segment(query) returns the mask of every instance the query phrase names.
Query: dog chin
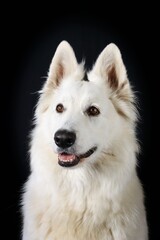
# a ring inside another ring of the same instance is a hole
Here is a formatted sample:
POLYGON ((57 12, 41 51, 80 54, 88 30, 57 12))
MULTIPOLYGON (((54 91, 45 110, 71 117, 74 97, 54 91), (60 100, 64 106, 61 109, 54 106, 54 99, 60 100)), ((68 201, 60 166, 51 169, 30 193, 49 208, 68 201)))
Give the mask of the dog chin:
POLYGON ((72 154, 66 151, 61 151, 63 152, 58 153, 58 164, 63 167, 72 167, 76 165, 83 160, 83 159, 88 158, 97 150, 97 147, 93 146, 95 147, 93 147, 83 154, 77 155, 72 153, 72 154))

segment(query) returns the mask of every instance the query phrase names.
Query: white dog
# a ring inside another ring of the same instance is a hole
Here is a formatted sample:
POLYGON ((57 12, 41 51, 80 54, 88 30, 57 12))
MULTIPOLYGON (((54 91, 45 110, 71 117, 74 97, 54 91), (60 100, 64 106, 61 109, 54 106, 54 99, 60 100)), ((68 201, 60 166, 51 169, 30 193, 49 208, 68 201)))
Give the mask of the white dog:
POLYGON ((50 66, 48 77, 41 91, 35 114, 35 127, 32 131, 30 153, 31 174, 24 188, 23 203, 23 214, 24 218, 23 231, 23 240, 147 240, 148 232, 142 187, 136 172, 136 156, 138 149, 135 132, 137 117, 134 93, 128 80, 126 70, 118 47, 112 43, 107 46, 98 57, 91 71, 85 72, 84 63, 78 64, 73 49, 66 41, 62 41, 56 51, 50 66))

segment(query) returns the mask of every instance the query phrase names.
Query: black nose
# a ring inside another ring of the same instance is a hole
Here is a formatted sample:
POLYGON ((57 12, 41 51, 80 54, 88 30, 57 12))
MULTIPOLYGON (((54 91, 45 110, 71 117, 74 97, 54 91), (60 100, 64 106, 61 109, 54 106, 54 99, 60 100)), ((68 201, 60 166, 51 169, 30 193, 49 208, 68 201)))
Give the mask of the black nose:
POLYGON ((55 133, 54 140, 55 142, 58 147, 65 148, 71 147, 75 142, 76 138, 76 134, 73 132, 66 130, 59 130, 55 133))

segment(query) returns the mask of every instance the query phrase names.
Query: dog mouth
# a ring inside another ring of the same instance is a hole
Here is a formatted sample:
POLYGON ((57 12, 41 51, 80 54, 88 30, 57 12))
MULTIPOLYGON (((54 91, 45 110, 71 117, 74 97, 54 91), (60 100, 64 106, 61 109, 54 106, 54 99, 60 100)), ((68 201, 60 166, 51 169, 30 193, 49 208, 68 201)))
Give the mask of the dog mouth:
POLYGON ((94 147, 92 148, 85 153, 83 154, 78 155, 72 154, 66 153, 68 152, 63 152, 58 154, 58 164, 63 167, 71 167, 77 165, 82 159, 90 157, 95 151, 96 151, 97 147, 94 147))

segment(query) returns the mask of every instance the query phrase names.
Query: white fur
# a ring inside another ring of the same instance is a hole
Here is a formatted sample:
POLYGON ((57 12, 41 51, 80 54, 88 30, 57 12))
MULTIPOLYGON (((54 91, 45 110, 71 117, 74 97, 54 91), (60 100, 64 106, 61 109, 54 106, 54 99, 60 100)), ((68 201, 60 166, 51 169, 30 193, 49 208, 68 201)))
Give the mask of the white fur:
POLYGON ((136 153, 138 148, 135 134, 136 120, 137 118, 134 101, 134 94, 129 83, 124 65, 118 47, 113 44, 109 44, 101 53, 92 69, 88 74, 89 82, 82 81, 84 74, 84 68, 83 64, 78 64, 71 46, 66 41, 62 41, 59 45, 53 58, 49 71, 48 78, 43 87, 37 106, 35 116, 35 127, 31 136, 30 160, 31 166, 31 174, 24 188, 23 203, 23 214, 24 218, 23 235, 23 240, 143 240, 147 240, 147 227, 143 196, 143 190, 136 173, 136 153), (89 157, 84 159, 77 166, 65 168, 59 165, 57 154, 58 149, 54 141, 54 133, 60 129, 65 129, 76 132, 76 141, 72 149, 77 156, 84 153, 94 146, 97 146, 97 150, 89 157), (109 70, 114 65, 118 83, 115 90, 109 80, 109 70), (96 106, 100 111, 100 115, 92 117, 88 116, 86 112, 89 106, 96 106), (63 113, 57 113, 55 109, 58 103, 64 104, 65 110, 63 113), (123 88, 122 85, 125 81, 127 82, 123 88))

